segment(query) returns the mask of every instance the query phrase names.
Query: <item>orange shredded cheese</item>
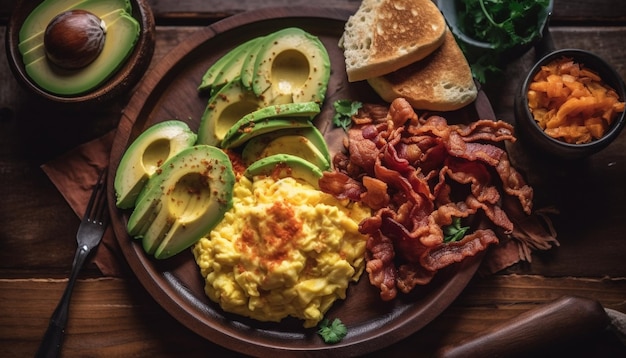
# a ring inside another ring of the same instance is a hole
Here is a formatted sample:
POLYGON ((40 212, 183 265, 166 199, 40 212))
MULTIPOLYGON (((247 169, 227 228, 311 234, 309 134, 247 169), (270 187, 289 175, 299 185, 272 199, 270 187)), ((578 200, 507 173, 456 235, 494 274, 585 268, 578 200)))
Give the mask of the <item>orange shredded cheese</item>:
POLYGON ((534 77, 529 86, 527 94, 529 108, 539 126, 550 136, 569 143, 587 143, 603 136, 619 113, 624 111, 625 103, 620 101, 616 91, 606 84, 597 73, 574 62, 571 58, 561 57, 542 67, 534 77))

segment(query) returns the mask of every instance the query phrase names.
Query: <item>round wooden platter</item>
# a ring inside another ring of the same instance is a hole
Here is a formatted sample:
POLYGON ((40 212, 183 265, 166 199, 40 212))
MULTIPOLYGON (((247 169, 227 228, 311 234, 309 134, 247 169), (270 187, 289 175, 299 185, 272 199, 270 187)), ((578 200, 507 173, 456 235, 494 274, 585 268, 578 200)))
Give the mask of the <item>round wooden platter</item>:
MULTIPOLYGON (((367 101, 380 101, 366 83, 347 83, 343 54, 337 45, 345 22, 351 14, 343 10, 293 7, 264 9, 234 16, 197 31, 163 59, 142 81, 123 113, 112 148, 109 181, 109 200, 115 234, 125 257, 134 273, 146 289, 165 310, 183 324, 201 336, 234 351, 251 355, 267 355, 273 353, 316 356, 322 355, 360 355, 383 348, 409 336, 430 322, 449 306, 472 278, 482 259, 481 255, 463 261, 439 272, 429 285, 416 288, 410 295, 401 295, 392 302, 380 301, 378 290, 370 285, 367 274, 363 274, 359 282, 349 287, 346 299, 337 301, 326 316, 330 318, 340 318, 348 327, 348 334, 339 344, 329 345, 324 343, 314 329, 304 329, 300 320, 286 319, 278 323, 265 323, 226 313, 219 306, 208 299, 204 292, 204 282, 189 250, 171 259, 159 261, 145 255, 139 242, 129 237, 125 228, 129 212, 116 209, 112 180, 124 151, 137 135, 153 124, 170 119, 178 119, 188 122, 193 131, 197 129, 208 99, 197 92, 202 75, 215 60, 243 41, 287 27, 299 27, 319 37, 328 50, 331 61, 331 78, 323 109, 315 122, 327 139, 332 151, 340 150, 343 131, 332 126, 333 102, 339 99, 367 101)), ((477 118, 478 105, 449 115, 477 118)), ((490 110, 489 102, 485 98, 477 103, 490 110)))

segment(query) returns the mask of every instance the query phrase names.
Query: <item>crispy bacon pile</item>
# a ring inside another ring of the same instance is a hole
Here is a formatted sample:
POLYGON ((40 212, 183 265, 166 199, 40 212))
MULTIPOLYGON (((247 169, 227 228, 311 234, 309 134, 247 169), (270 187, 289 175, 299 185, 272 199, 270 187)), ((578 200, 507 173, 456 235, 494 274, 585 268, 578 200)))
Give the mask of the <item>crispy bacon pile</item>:
POLYGON ((346 145, 348 153, 339 153, 333 159, 335 170, 324 174, 319 183, 321 189, 339 198, 363 202, 373 210, 373 216, 361 222, 359 230, 368 236, 366 268, 371 284, 379 288, 382 300, 390 300, 396 297, 398 289, 407 294, 417 285, 424 285, 431 281, 437 271, 466 257, 475 255, 499 240, 492 227, 507 234, 513 231, 513 224, 501 206, 501 195, 509 195, 517 199, 525 213, 531 213, 533 192, 520 175, 511 165, 506 152, 497 143, 506 140, 515 141, 510 124, 501 121, 479 120, 468 125, 449 125, 443 117, 434 115, 420 119, 406 100, 397 99, 388 106, 366 104, 353 119, 353 126, 349 129, 346 145), (446 243, 442 228, 452 224, 454 218, 461 218, 467 222, 473 222, 473 231, 459 241, 446 243), (486 221, 491 225, 475 224, 486 221))

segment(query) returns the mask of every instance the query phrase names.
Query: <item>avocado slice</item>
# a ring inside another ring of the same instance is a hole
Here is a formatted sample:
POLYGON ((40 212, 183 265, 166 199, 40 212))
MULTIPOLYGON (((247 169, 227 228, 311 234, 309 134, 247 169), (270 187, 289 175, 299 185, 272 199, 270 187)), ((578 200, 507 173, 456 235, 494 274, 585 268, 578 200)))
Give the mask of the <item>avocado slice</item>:
POLYGON ((267 103, 272 103, 273 99, 285 96, 290 97, 292 102, 307 102, 311 101, 320 103, 324 100, 330 76, 330 60, 326 49, 320 40, 316 37, 299 28, 289 27, 275 32, 267 36, 260 47, 256 56, 252 84, 253 90, 257 96, 264 96, 267 103))
POLYGON ((325 141, 320 131, 315 127, 307 127, 309 128, 289 129, 281 130, 255 137, 246 143, 242 151, 242 159, 245 165, 249 165, 254 162, 262 158, 275 154, 281 153, 295 155, 306 160, 319 167, 322 171, 330 169, 330 155, 325 141))
POLYGON ((183 150, 162 164, 162 171, 151 177, 146 187, 149 191, 142 195, 128 220, 127 229, 132 237, 141 238, 144 251, 158 259, 165 259, 173 256, 188 248, 208 233, 220 222, 224 215, 232 206, 232 199, 235 177, 229 157, 217 147, 206 145, 196 145, 183 150))
POLYGON ((246 115, 260 108, 262 104, 258 97, 255 96, 253 92, 245 89, 241 84, 239 77, 224 86, 210 98, 201 119, 198 131, 198 143, 211 145, 215 146, 219 145, 230 128, 239 120, 246 115))
POLYGON ((236 77, 240 77, 241 67, 248 53, 254 45, 261 38, 254 38, 241 44, 226 53, 210 66, 203 76, 200 84, 198 87, 198 92, 205 92, 210 90, 211 95, 215 94, 219 89, 222 86, 231 81, 236 77))
POLYGON ((277 177, 277 178, 292 177, 303 180, 313 186, 314 188, 319 189, 319 180, 323 174, 319 168, 308 161, 293 155, 283 153, 269 156, 261 159, 251 164, 243 174, 250 179, 258 175, 277 177))
POLYGON ((320 105, 314 102, 307 102, 303 103, 293 103, 273 105, 260 108, 243 116, 237 121, 229 127, 227 131, 224 135, 221 144, 222 148, 234 147, 247 140, 246 136, 252 137, 258 135, 255 128, 262 122, 271 122, 274 118, 289 117, 301 117, 310 119, 320 112, 320 105), (236 140, 237 144, 233 144, 236 140))
POLYGON ((139 194, 148 180, 161 166, 167 160, 184 149, 193 146, 198 136, 191 131, 186 123, 178 120, 170 120, 158 123, 150 127, 138 136, 127 149, 121 159, 115 176, 114 185, 117 200, 115 205, 123 210, 134 206, 139 194))
MULTIPOLYGON (((43 44, 44 34, 48 25, 53 18, 62 13, 69 10, 80 9, 86 10, 97 16, 106 23, 107 17, 118 10, 122 10, 130 14, 133 10, 129 0, 60 0, 54 1, 50 0, 46 0, 36 7, 25 20, 20 29, 18 49, 23 55, 27 52, 35 47, 43 44)), ((24 63, 30 62, 25 60, 24 63)))
POLYGON ((256 43, 261 41, 261 38, 255 38, 244 43, 237 54, 228 61, 215 77, 212 87, 212 91, 214 91, 232 80, 240 78, 242 71, 242 67, 251 50, 255 48, 254 46, 256 43))
POLYGON ((241 72, 241 81, 243 85, 246 89, 252 90, 252 85, 254 69, 255 62, 260 48, 264 42, 264 38, 259 38, 250 48, 243 62, 241 72))
POLYGON ((255 123, 246 129, 246 132, 237 133, 231 137, 228 138, 228 141, 223 141, 221 147, 224 148, 235 148, 258 136, 268 133, 286 129, 305 128, 313 127, 312 122, 304 117, 289 117, 287 118, 276 118, 266 121, 255 123))
POLYGON ((45 51, 41 47, 41 54, 36 59, 25 65, 25 69, 30 78, 46 91, 64 96, 71 96, 86 92, 98 86, 105 81, 121 66, 133 49, 139 35, 140 25, 135 19, 123 10, 116 10, 116 16, 112 15, 108 23, 104 46, 99 56, 87 66, 78 70, 63 70, 50 63, 46 58, 45 51))

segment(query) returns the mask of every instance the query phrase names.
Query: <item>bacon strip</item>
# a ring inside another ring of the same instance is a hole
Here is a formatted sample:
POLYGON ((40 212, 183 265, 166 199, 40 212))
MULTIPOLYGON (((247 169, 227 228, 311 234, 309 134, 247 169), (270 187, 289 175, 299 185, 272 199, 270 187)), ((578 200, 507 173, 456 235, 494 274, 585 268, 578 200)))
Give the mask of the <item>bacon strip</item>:
POLYGON ((434 115, 421 119, 404 99, 397 99, 387 108, 375 105, 364 105, 353 119, 353 127, 348 131, 347 154, 334 159, 335 171, 325 173, 319 183, 322 190, 342 199, 361 201, 372 209, 374 214, 360 223, 359 230, 368 236, 366 266, 371 284, 379 288, 382 300, 392 300, 400 292, 410 292, 415 286, 429 283, 438 270, 477 254, 499 240, 492 229, 476 230, 457 242, 445 243, 443 227, 451 224, 455 218, 486 218, 495 226, 510 234, 514 229, 514 224, 501 207, 502 195, 516 198, 525 212, 532 210, 532 190, 510 163, 506 151, 495 144, 506 140, 515 141, 511 125, 501 121, 479 120, 467 125, 449 125, 444 117, 434 115))

